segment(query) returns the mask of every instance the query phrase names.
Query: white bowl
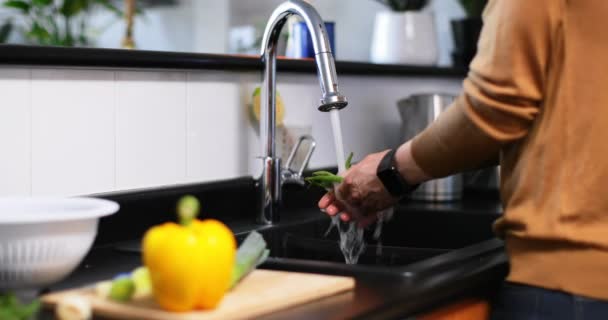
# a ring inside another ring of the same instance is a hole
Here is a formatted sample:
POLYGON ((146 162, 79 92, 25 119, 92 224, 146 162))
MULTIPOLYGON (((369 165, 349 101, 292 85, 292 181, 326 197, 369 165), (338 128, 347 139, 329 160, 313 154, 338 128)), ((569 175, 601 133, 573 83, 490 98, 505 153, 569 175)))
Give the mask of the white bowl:
POLYGON ((119 207, 117 203, 106 200, 91 198, 27 197, 11 197, 9 198, 0 198, 0 291, 15 290, 39 289, 62 280, 76 268, 89 250, 97 233, 98 218, 115 213, 119 207))

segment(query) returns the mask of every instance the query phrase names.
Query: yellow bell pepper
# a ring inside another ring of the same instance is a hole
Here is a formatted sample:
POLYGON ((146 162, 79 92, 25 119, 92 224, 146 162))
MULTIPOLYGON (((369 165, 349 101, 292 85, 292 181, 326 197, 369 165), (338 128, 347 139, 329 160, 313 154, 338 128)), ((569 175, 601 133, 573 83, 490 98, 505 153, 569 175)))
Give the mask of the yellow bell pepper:
POLYGON ((202 221, 194 219, 198 211, 198 207, 184 207, 184 201, 180 201, 182 204, 178 210, 180 218, 180 224, 168 222, 152 228, 146 232, 143 241, 143 263, 149 270, 153 293, 155 300, 163 309, 171 311, 188 311, 196 309, 208 309, 215 308, 220 302, 229 287, 235 258, 236 242, 232 233, 225 225, 216 220, 208 220, 202 221))

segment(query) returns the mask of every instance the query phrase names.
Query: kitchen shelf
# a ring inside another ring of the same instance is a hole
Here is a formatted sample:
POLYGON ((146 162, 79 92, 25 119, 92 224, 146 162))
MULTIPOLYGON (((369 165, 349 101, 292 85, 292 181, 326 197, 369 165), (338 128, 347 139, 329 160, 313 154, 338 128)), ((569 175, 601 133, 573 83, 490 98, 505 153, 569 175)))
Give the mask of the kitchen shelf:
MULTIPOLYGON (((43 46, 13 45, 0 45, 0 65, 24 65, 70 67, 119 68, 177 69, 196 70, 204 69, 215 70, 246 71, 262 71, 263 65, 260 58, 254 56, 193 53, 160 51, 89 48, 78 48, 43 46)), ((336 61, 336 69, 340 75, 387 76, 416 76, 462 78, 466 76, 467 70, 462 68, 414 66, 347 61, 336 61)), ((316 73, 316 67, 312 59, 293 59, 279 58, 277 67, 279 71, 301 73, 316 73)))

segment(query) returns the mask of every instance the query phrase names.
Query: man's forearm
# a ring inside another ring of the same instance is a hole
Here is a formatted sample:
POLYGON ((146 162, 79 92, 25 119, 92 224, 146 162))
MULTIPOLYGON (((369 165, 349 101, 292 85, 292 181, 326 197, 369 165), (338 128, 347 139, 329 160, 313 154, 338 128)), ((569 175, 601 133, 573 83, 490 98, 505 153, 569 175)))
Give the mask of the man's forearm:
POLYGON ((398 169, 401 175, 406 179, 408 183, 414 184, 418 184, 432 179, 433 177, 424 172, 420 166, 419 167, 412 155, 411 147, 412 141, 410 140, 400 146, 397 150, 395 156, 397 164, 398 169))
POLYGON ((476 126, 467 116, 458 101, 443 114, 429 127, 410 141, 402 145, 397 152, 397 160, 400 172, 411 183, 419 183, 434 178, 439 178, 460 172, 479 168, 483 164, 495 160, 501 147, 500 143, 488 136, 476 126))

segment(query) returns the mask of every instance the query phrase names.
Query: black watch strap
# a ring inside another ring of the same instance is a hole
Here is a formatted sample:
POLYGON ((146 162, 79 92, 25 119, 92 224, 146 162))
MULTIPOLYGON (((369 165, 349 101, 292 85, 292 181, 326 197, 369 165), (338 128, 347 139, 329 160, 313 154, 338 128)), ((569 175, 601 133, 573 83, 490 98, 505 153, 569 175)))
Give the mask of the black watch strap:
POLYGON ((401 175, 396 166, 395 157, 396 149, 392 149, 385 155, 379 164, 377 170, 377 176, 383 184, 385 188, 393 197, 400 198, 414 191, 418 186, 418 184, 414 185, 407 182, 401 175))

